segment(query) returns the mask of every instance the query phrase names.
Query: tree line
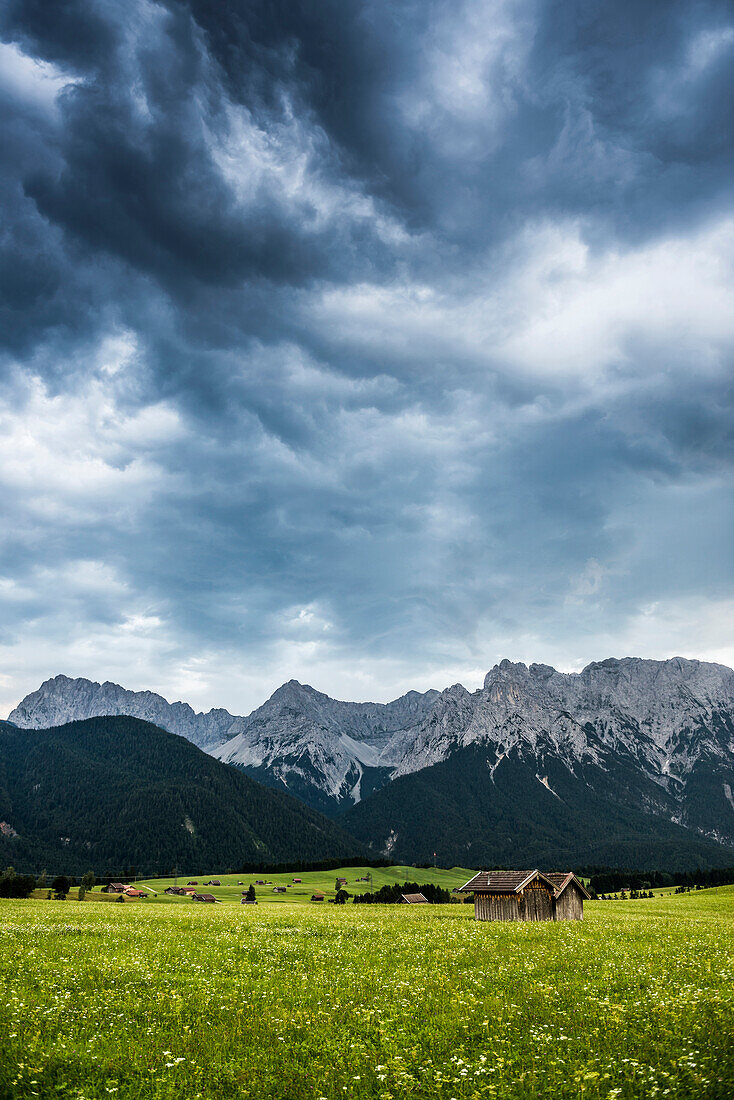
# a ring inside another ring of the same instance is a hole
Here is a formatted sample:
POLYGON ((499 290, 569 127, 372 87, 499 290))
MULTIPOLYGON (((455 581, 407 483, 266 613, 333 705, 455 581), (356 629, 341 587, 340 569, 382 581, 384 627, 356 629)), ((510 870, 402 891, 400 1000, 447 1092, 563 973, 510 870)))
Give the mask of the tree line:
MULTIPOLYGON (((0 898, 11 898, 20 899, 27 898, 36 890, 47 889, 48 895, 59 899, 66 898, 75 881, 64 875, 55 876, 49 883, 45 871, 37 877, 33 875, 17 874, 12 866, 5 869, 0 876, 0 898)), ((81 901, 86 892, 94 887, 96 881, 94 872, 89 871, 79 880, 78 895, 81 901)))
POLYGON ((734 867, 680 872, 651 871, 607 870, 592 873, 590 880, 592 891, 598 895, 618 893, 622 890, 648 891, 652 888, 677 886, 690 887, 709 887, 734 884, 734 867))
POLYGON ((432 883, 422 884, 406 882, 401 885, 395 884, 385 885, 373 893, 368 892, 360 895, 356 895, 353 899, 353 904, 395 904, 400 902, 403 894, 422 894, 430 904, 447 904, 453 900, 450 891, 432 883))

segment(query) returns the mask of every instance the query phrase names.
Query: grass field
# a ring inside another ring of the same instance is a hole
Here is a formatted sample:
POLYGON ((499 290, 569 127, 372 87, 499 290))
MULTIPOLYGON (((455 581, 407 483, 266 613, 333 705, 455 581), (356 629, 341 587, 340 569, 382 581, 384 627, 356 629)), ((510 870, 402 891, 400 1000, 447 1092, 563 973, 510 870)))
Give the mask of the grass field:
POLYGON ((106 905, 35 901, 0 901, 0 974, 4 989, 0 1022, 0 1096, 126 1099, 140 1097, 396 1098, 583 1097, 591 1098, 684 1097, 730 1098, 734 1092, 734 887, 635 902, 588 903, 583 923, 487 924, 474 922, 471 906, 313 907, 288 902, 278 906, 106 905))
MULTIPOLYGON (((210 893, 223 902, 240 903, 242 892, 252 883, 255 887, 258 904, 287 904, 292 902, 311 905, 310 900, 314 892, 323 892, 326 898, 334 898, 336 877, 347 878, 346 890, 352 895, 378 890, 382 885, 405 882, 432 883, 450 890, 465 883, 475 873, 472 869, 456 868, 448 870, 437 868, 421 869, 409 866, 391 866, 386 868, 352 867, 338 868, 330 871, 308 872, 294 871, 281 874, 267 874, 263 873, 222 875, 215 873, 210 874, 181 876, 176 880, 179 886, 186 885, 189 880, 195 880, 200 890, 210 893), (212 877, 222 882, 220 887, 205 886, 212 877), (285 895, 272 892, 275 886, 285 887, 287 891, 285 895), (368 875, 372 875, 372 883, 358 880, 368 875), (268 885, 256 886, 257 880, 264 880, 268 885), (300 878, 302 883, 294 883, 294 878, 300 878)), ((190 899, 163 894, 166 888, 174 884, 174 878, 160 879, 141 879, 136 884, 138 888, 148 887, 157 891, 158 899, 175 904, 192 905, 190 899)))

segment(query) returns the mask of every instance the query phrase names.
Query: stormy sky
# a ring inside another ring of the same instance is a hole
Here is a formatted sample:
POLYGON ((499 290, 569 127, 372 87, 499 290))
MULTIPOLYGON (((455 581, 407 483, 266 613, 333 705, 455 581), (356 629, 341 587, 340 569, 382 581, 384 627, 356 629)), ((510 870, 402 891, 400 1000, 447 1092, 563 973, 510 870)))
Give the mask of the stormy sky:
POLYGON ((342 698, 387 700, 412 687, 473 686, 501 656, 573 669, 610 655, 691 656, 734 664, 732 550, 734 399, 734 7, 729 3, 665 0, 166 0, 4 0, 0 19, 0 714, 56 672, 87 676, 243 714, 292 676, 342 698))

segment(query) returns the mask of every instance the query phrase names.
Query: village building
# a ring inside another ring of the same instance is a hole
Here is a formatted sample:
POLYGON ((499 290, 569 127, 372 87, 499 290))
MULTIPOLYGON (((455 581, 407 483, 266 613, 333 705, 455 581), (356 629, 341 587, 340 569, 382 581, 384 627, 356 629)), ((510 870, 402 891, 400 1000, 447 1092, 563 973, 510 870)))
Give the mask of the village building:
POLYGON ((126 885, 118 882, 110 882, 106 888, 105 892, 110 893, 124 893, 126 889, 126 885))
POLYGON ((401 903, 414 904, 428 904, 427 899, 420 893, 413 893, 411 894, 401 894, 401 903))
POLYGON ((324 902, 324 894, 319 892, 312 894, 310 901, 314 902, 324 902))
POLYGON ((583 885, 572 872, 541 873, 538 869, 526 871, 481 871, 459 889, 463 893, 474 894, 475 919, 486 921, 505 920, 516 921, 551 921, 583 918, 583 900, 590 897, 583 885))
POLYGON ((280 886, 274 886, 272 892, 280 894, 285 894, 286 892, 286 887, 280 886))
POLYGON ((200 902, 212 903, 216 903, 218 899, 215 898, 212 894, 208 893, 194 893, 192 896, 192 900, 200 902))
POLYGON ((144 898, 148 895, 143 891, 136 889, 137 888, 127 887, 124 892, 127 897, 136 898, 144 898))

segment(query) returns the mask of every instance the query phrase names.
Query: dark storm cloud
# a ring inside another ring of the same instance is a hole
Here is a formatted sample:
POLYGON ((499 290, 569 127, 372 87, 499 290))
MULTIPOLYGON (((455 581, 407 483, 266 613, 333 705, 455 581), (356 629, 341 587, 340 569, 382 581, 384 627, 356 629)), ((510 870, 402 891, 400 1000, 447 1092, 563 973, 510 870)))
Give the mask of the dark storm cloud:
POLYGON ((0 475, 6 521, 0 541, 0 582, 9 701, 67 656, 77 671, 170 690, 242 709, 282 675, 310 676, 335 692, 384 695, 423 674, 456 679, 503 654, 569 663, 627 648, 722 652, 729 586, 734 254, 732 195, 734 9, 718 3, 555 3, 530 0, 131 3, 90 0, 54 5, 13 0, 0 11, 0 200, 0 475), (671 533, 687 513, 696 518, 670 554, 671 533), (707 608, 705 640, 686 601, 707 608), (225 683, 242 680, 241 696, 216 696, 225 683))

